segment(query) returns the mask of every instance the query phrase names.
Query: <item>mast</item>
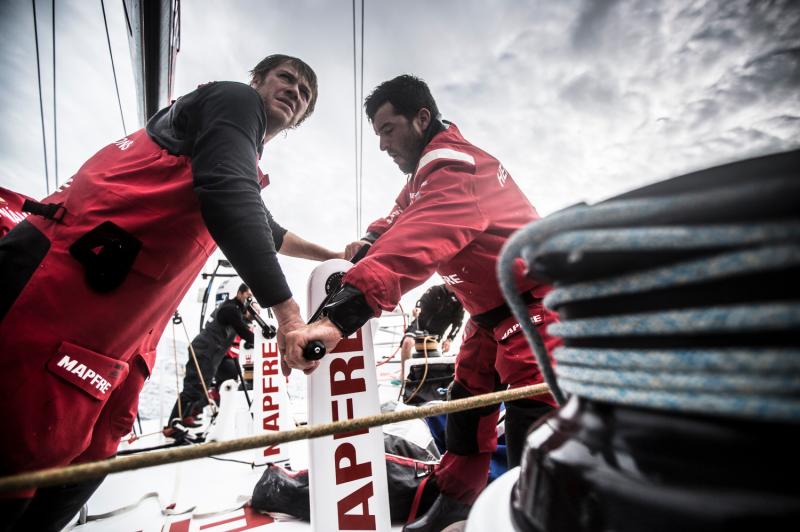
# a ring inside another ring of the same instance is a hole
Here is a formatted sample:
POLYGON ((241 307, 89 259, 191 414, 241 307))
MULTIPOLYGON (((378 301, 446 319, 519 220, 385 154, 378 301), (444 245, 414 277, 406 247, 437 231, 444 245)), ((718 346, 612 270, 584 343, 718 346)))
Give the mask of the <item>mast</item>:
POLYGON ((168 104, 172 100, 176 57, 180 47, 180 0, 122 0, 127 24, 132 64, 137 93, 138 111, 140 126, 144 126, 149 118, 157 111, 168 104))

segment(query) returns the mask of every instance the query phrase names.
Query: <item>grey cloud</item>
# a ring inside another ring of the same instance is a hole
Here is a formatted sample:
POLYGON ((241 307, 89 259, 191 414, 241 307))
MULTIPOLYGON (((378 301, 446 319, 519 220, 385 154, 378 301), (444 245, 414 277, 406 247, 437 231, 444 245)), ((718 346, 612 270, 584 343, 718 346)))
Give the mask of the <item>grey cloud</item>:
POLYGON ((800 46, 791 48, 774 50, 756 57, 747 62, 743 69, 743 75, 749 77, 755 82, 771 87, 782 86, 795 90, 800 89, 800 46))
POLYGON ((606 30, 610 12, 618 2, 618 0, 586 0, 583 4, 583 8, 575 23, 572 33, 572 43, 575 48, 579 50, 584 50, 596 47, 598 42, 602 40, 606 30))
POLYGON ((619 98, 618 90, 613 81, 606 73, 593 73, 585 72, 567 83, 560 92, 559 96, 562 101, 569 104, 582 111, 589 112, 608 110, 608 108, 616 104, 619 98))
MULTIPOLYGON (((800 109, 800 48, 793 49, 772 51, 755 57, 749 60, 741 67, 733 68, 726 72, 719 81, 705 91, 709 100, 713 101, 721 114, 729 116, 758 107, 762 113, 782 113, 781 109, 773 106, 786 106, 797 113, 800 109)), ((687 112, 692 113, 690 107, 687 112)))
POLYGON ((800 116, 785 115, 781 115, 764 119, 756 122, 754 126, 762 130, 769 132, 778 138, 785 139, 790 139, 800 131, 800 116))
MULTIPOLYGON (((667 174, 687 165, 733 155, 746 141, 766 150, 777 137, 789 147, 800 131, 796 57, 792 56, 798 45, 798 3, 731 0, 651 3, 631 0, 589 1, 430 2, 411 0, 401 3, 367 2, 365 91, 400 72, 415 72, 428 81, 446 118, 455 120, 470 140, 503 158, 536 204, 545 211, 574 201, 576 191, 625 190, 655 168, 667 174), (538 175, 556 176, 562 186, 544 187, 538 175)), ((199 0, 183 5, 184 43, 178 62, 178 94, 210 79, 242 79, 251 64, 270 51, 293 53, 309 61, 319 71, 321 92, 317 114, 296 134, 291 132, 285 148, 271 144, 264 162, 277 184, 303 170, 303 179, 324 175, 347 193, 351 181, 353 153, 352 39, 349 6, 323 1, 249 2, 246 10, 220 6, 217 2, 199 0)), ((394 193, 395 170, 377 149, 368 123, 364 133, 365 197, 378 203, 394 193)), ((101 32, 87 48, 98 53, 75 66, 102 75, 106 59, 101 32)), ((36 157, 38 130, 31 131, 13 149, 29 145, 36 157)), ((116 120, 113 99, 105 122, 116 120)), ((36 75, 23 58, 14 64, 36 75)), ((352 207, 352 197, 339 202, 345 210, 352 207)), ((25 120, 4 110, 3 119, 25 120)), ((116 126, 112 123, 104 135, 107 142, 116 126)), ((21 49, 23 36, 9 50, 21 49)), ((69 110, 70 119, 81 120, 69 110)))
POLYGON ((690 129, 695 128, 714 121, 718 118, 721 111, 721 105, 717 100, 705 98, 700 100, 691 102, 686 105, 684 113, 690 116, 690 120, 687 121, 686 127, 690 129))
POLYGON ((706 157, 708 161, 702 163, 709 166, 718 162, 723 162, 727 159, 740 159, 752 156, 784 151, 793 147, 793 142, 775 136, 756 128, 748 127, 735 127, 716 136, 698 140, 689 145, 684 146, 684 152, 690 160, 701 160, 706 157), (709 157, 709 154, 717 154, 709 157))

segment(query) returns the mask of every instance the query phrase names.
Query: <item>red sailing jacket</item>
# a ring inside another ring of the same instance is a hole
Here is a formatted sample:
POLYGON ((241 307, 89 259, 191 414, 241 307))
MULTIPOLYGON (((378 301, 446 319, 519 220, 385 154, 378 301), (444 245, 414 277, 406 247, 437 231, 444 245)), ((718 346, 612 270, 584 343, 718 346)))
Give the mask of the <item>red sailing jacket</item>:
MULTIPOLYGON (((501 247, 513 232, 539 217, 536 211, 499 161, 465 140, 453 123, 445 130, 435 135, 423 151, 415 173, 400 193, 390 214, 369 226, 368 232, 380 235, 365 258, 348 271, 343 281, 360 289, 372 309, 392 310, 396 305, 402 294, 422 283, 437 271, 449 285, 472 316, 505 304, 496 277, 496 263, 501 247)), ((524 278, 519 271, 517 276, 520 292, 533 289, 535 297, 542 297, 549 288, 524 278)))
POLYGON ((27 217, 28 213, 22 212, 22 205, 28 197, 4 188, 0 186, 0 238, 7 233, 18 223, 27 217))
MULTIPOLYGON (((100 150, 59 191, 44 199, 42 203, 63 203, 67 214, 60 223, 35 215, 27 219, 51 241, 50 249, 0 324, 0 400, 4 405, 3 424, 7 436, 0 445, 0 470, 12 471, 51 466, 113 455, 120 438, 131 428, 141 385, 153 364, 158 340, 177 306, 216 247, 202 219, 193 183, 190 157, 172 155, 152 141, 143 129, 100 150), (70 246, 84 234, 109 220, 142 243, 125 281, 108 294, 88 287, 83 266, 70 255, 70 246)), ((259 171, 262 189, 267 182, 259 171)))

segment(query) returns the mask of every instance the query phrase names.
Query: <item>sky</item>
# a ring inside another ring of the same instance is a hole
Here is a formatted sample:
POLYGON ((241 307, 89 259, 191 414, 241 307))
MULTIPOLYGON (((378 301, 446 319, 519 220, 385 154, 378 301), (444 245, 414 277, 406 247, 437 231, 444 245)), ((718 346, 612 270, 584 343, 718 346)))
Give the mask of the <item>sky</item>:
MULTIPOLYGON (((455 122, 467 139, 500 159, 542 216, 579 202, 594 202, 662 179, 725 162, 798 148, 800 139, 800 3, 789 1, 749 1, 513 0, 367 0, 364 13, 363 97, 381 82, 405 72, 427 80, 444 118, 455 122)), ((183 0, 181 8, 181 48, 178 55, 175 97, 211 80, 248 81, 247 71, 269 53, 300 56, 318 72, 320 91, 316 112, 300 127, 268 143, 260 166, 272 179, 262 198, 280 224, 309 240, 337 250, 361 235, 368 223, 388 212, 405 179, 379 145, 366 119, 356 117, 362 71, 354 75, 352 2, 341 0, 275 0, 241 1, 183 0), (356 145, 363 138, 361 224, 357 228, 356 145), (363 124, 362 137, 354 130, 363 124)), ((58 170, 61 183, 98 149, 124 136, 99 1, 59 0, 56 6, 56 117, 54 121, 51 1, 36 0, 51 190, 54 182, 54 131, 58 136, 58 170)), ((0 1, 0 185, 39 198, 46 195, 32 7, 29 0, 0 1)), ((127 132, 137 129, 135 94, 121 0, 106 0, 105 6, 127 132)), ((280 258, 291 287, 304 309, 306 280, 315 262, 280 258)), ((197 329, 199 281, 180 306, 191 332, 197 329)), ((407 310, 422 292, 421 287, 402 299, 407 310)))

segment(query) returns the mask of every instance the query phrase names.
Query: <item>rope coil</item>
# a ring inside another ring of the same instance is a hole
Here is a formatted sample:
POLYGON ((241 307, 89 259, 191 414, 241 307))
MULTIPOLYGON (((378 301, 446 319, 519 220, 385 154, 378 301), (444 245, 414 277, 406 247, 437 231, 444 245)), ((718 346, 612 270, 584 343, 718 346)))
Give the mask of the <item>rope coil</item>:
POLYGON ((662 334, 689 335, 700 333, 779 330, 800 327, 800 300, 786 303, 758 304, 712 307, 661 312, 654 312, 566 321, 551 325, 549 331, 553 334, 567 338, 634 335, 649 336, 662 334))
POLYGON ((667 288, 676 285, 691 285, 709 281, 726 279, 741 274, 779 270, 789 265, 800 266, 800 245, 778 245, 720 254, 713 257, 687 261, 629 275, 622 275, 595 281, 562 286, 548 294, 544 299, 545 306, 553 308, 572 302, 667 288))
POLYGON ((511 274, 511 265, 520 258, 527 263, 532 277, 555 282, 555 289, 544 298, 545 306, 560 313, 563 321, 549 326, 548 333, 564 338, 566 346, 555 350, 557 382, 552 372, 547 380, 553 388, 599 401, 676 411, 779 421, 800 421, 800 343, 795 335, 800 325, 800 293, 795 282, 800 269, 800 181, 797 177, 800 155, 797 151, 727 165, 680 177, 590 207, 582 205, 565 210, 525 227, 509 240, 497 265, 502 287, 510 307, 528 335, 533 336, 511 274))

